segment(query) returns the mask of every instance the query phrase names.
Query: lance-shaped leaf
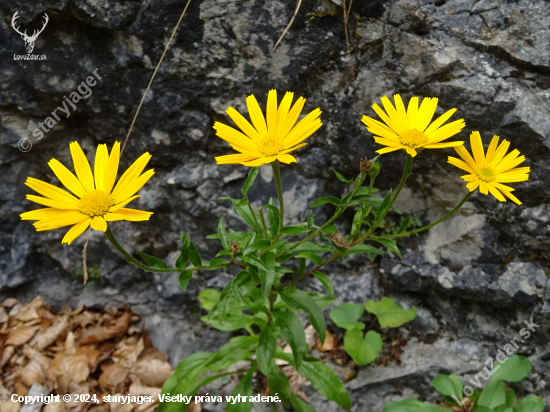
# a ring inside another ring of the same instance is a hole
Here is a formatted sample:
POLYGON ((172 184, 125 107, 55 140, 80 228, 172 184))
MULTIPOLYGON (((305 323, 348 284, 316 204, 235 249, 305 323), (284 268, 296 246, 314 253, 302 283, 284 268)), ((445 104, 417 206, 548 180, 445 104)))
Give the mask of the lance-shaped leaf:
POLYGON ((296 310, 302 310, 308 314, 310 322, 319 335, 322 346, 326 336, 326 323, 321 309, 313 299, 305 292, 298 290, 291 294, 284 290, 280 290, 279 293, 284 302, 296 310))
POLYGON ((253 167, 250 171, 243 187, 241 191, 244 196, 246 196, 247 192, 254 182, 259 172, 259 167, 253 167))
POLYGON ((275 356, 277 348, 277 330, 271 325, 267 325, 263 330, 259 337, 258 346, 256 353, 256 357, 258 366, 261 372, 266 376, 270 376, 272 370, 271 363, 275 356))
POLYGON ((274 311, 273 315, 275 323, 281 330, 282 337, 290 346, 292 350, 295 365, 299 368, 302 362, 303 357, 307 354, 309 349, 307 344, 304 330, 298 317, 294 313, 286 311, 284 312, 274 311))
POLYGON ((154 268, 163 269, 167 269, 167 265, 161 260, 160 259, 153 256, 148 255, 138 250, 138 252, 147 265, 154 268))

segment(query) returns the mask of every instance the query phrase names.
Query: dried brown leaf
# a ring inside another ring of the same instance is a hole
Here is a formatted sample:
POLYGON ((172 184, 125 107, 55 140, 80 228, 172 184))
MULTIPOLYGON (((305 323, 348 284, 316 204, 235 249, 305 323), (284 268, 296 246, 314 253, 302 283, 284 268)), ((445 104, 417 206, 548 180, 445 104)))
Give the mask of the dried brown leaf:
POLYGON ((4 307, 0 306, 0 323, 4 323, 8 321, 9 317, 8 313, 7 312, 4 307))
POLYGON ((113 325, 103 326, 95 325, 84 330, 81 338, 80 345, 82 345, 101 342, 112 338, 122 336, 127 330, 130 324, 131 316, 129 312, 124 312, 116 321, 113 325))
POLYGON ((46 378, 45 372, 40 363, 35 360, 31 360, 20 372, 20 379, 27 387, 31 387, 33 383, 38 383, 42 385, 45 382, 46 378))
POLYGON ((31 340, 34 335, 40 328, 40 326, 24 326, 22 327, 18 327, 10 332, 10 334, 5 343, 5 345, 10 345, 19 346, 24 344, 31 340))
POLYGON ((21 406, 21 403, 17 402, 12 402, 11 399, 7 399, 9 400, 0 401, 0 412, 18 412, 21 406))
POLYGON ((14 353, 16 351, 15 350, 14 346, 5 346, 2 352, 2 356, 0 360, 0 367, 4 367, 10 359, 14 353))
POLYGON ((88 366, 88 359, 86 355, 82 354, 74 354, 68 355, 66 353, 61 364, 61 373, 70 378, 70 380, 79 383, 85 381, 88 377, 90 373, 90 370, 88 366))
POLYGON ((11 308, 16 305, 19 304, 20 304, 18 300, 14 298, 7 298, 2 304, 2 306, 7 308, 11 308))
POLYGON ((135 363, 140 355, 144 349, 144 343, 142 338, 136 341, 134 336, 125 341, 121 342, 118 349, 112 354, 112 358, 114 362, 119 364, 124 367, 129 368, 135 363))
POLYGON ((131 372, 137 376, 144 385, 155 387, 162 387, 164 381, 174 373, 174 371, 168 362, 150 358, 146 358, 138 361, 131 369, 131 372))
POLYGON ((326 337, 323 346, 320 346, 320 342, 316 342, 315 349, 316 349, 322 352, 331 351, 334 349, 334 337, 331 332, 330 333, 327 329, 326 333, 326 337))
MULTIPOLYGON (((15 381, 14 387, 15 393, 19 396, 26 396, 28 393, 29 389, 26 385, 19 381, 17 381, 16 383, 15 381)), ((10 398, 11 400, 11 395, 10 398)))
POLYGON ((107 389, 112 388, 121 383, 125 381, 125 380, 128 375, 128 369, 116 364, 113 364, 106 368, 103 372, 99 378, 99 383, 102 387, 107 389))
POLYGON ((41 351, 55 342, 58 337, 68 326, 68 318, 65 316, 60 316, 53 325, 36 336, 31 343, 31 344, 36 350, 41 351))
POLYGON ((42 411, 45 412, 67 412, 66 403, 62 401, 63 402, 52 402, 45 405, 42 411))

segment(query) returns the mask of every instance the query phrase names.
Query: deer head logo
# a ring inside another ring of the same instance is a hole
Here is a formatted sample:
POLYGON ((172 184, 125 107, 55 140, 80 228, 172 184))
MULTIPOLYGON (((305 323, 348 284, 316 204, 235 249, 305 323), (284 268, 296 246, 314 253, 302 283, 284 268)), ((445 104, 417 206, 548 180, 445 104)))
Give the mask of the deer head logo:
POLYGON ((25 42, 25 47, 28 54, 31 54, 34 48, 36 40, 38 36, 45 28, 49 20, 48 14, 44 13, 44 20, 42 28, 39 30, 34 30, 32 36, 27 35, 27 31, 21 32, 18 25, 16 25, 16 21, 18 17, 18 12, 16 12, 12 19, 12 26, 15 31, 20 34, 22 38, 25 42))

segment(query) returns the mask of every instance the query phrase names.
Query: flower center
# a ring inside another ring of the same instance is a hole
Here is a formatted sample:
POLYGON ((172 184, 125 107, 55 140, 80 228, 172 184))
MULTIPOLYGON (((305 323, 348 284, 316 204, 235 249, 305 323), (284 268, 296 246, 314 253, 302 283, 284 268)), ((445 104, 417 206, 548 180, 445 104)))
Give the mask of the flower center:
POLYGON ((481 168, 479 168, 476 173, 479 179, 485 182, 490 182, 494 180, 495 179, 495 175, 494 171, 491 167, 487 166, 481 168))
POLYGON ((428 139, 426 135, 422 132, 416 129, 409 129, 402 132, 399 136, 400 140, 403 145, 408 147, 413 148, 421 147, 428 143, 428 139))
POLYGON ((274 136, 268 134, 258 145, 258 149, 261 154, 268 157, 274 156, 278 154, 282 149, 282 145, 280 141, 274 136))
POLYGON ((85 193, 78 203, 78 210, 82 213, 92 217, 105 215, 108 211, 110 207, 114 205, 114 200, 111 195, 103 190, 94 190, 89 192, 85 193))

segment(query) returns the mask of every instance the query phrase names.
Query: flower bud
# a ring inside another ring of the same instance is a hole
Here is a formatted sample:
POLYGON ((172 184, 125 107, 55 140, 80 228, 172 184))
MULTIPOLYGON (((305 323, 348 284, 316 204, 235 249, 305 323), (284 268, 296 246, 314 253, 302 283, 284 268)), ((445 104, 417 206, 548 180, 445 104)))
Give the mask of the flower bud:
POLYGON ((360 172, 364 174, 368 174, 371 171, 372 167, 372 162, 366 157, 360 161, 360 172))
POLYGON ((234 254, 238 253, 239 249, 239 244, 233 241, 230 241, 230 249, 233 254, 234 254))

